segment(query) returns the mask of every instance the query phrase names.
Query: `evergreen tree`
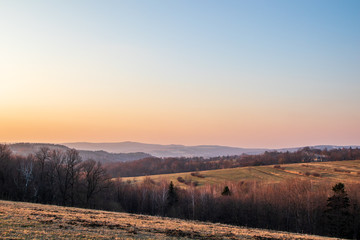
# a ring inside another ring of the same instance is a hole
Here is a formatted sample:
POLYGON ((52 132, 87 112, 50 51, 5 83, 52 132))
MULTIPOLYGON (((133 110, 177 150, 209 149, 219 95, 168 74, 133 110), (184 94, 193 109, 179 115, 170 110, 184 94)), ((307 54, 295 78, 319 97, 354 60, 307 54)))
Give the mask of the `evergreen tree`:
POLYGON ((174 206, 177 201, 178 201, 178 197, 172 181, 171 180, 168 190, 167 199, 168 207, 170 207, 174 206))
POLYGON ((332 189, 334 193, 333 196, 329 197, 327 201, 326 218, 328 233, 332 236, 348 238, 352 237, 351 229, 352 223, 352 218, 349 209, 350 205, 350 201, 346 192, 345 187, 343 183, 337 183, 332 189))
POLYGON ((221 194, 223 196, 230 196, 231 194, 231 192, 228 186, 225 186, 221 194))

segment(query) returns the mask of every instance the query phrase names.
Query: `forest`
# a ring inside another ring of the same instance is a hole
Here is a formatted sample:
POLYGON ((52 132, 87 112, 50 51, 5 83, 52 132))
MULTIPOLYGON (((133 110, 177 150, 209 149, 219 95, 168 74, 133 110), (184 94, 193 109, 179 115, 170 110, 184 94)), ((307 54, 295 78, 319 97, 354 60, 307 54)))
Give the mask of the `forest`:
MULTIPOLYGON (((230 182, 226 186, 220 185, 212 185, 183 189, 179 188, 171 182, 164 182, 156 183, 148 178, 140 184, 130 184, 119 179, 113 180, 102 165, 94 160, 82 160, 77 151, 73 149, 64 152, 43 148, 34 154, 23 157, 14 155, 7 145, 0 145, 0 198, 6 200, 21 201, 68 206, 146 214, 224 223, 236 225, 322 235, 357 239, 360 235, 360 183, 333 184, 325 182, 320 185, 313 185, 311 181, 292 180, 274 184, 267 184, 251 181, 230 182)), ((295 153, 267 153, 255 156, 239 156, 245 160, 244 164, 261 164, 282 163, 301 161, 313 161, 315 156, 308 153, 309 148, 295 153)), ((339 150, 323 151, 315 154, 326 156, 327 160, 352 159, 358 158, 359 149, 341 149, 339 150)), ((234 162, 231 158, 224 157, 223 163, 234 162)))

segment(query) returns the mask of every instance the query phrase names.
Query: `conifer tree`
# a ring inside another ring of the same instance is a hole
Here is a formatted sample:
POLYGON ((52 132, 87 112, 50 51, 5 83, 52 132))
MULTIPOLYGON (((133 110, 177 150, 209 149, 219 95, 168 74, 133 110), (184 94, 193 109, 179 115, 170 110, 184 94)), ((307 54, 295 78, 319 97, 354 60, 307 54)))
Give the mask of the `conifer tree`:
POLYGON ((225 186, 221 194, 223 196, 230 196, 231 194, 231 192, 228 186, 225 186))
POLYGON ((175 204, 178 200, 177 194, 172 181, 171 181, 169 186, 168 191, 167 197, 168 207, 171 207, 175 205, 175 204))
POLYGON ((333 191, 333 195, 327 199, 326 219, 328 232, 332 236, 348 238, 352 238, 351 230, 352 222, 352 218, 349 209, 350 205, 350 201, 346 192, 345 187, 343 183, 339 183, 334 185, 332 189, 333 191))

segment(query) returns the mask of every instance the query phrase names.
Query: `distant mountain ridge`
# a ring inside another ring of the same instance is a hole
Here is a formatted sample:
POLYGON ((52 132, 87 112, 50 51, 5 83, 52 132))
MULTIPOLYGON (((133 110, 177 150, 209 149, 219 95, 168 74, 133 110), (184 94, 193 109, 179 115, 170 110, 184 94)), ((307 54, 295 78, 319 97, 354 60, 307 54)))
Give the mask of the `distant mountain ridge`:
MULTIPOLYGON (((83 160, 92 159, 105 163, 110 162, 121 162, 138 160, 143 158, 152 157, 152 155, 145 153, 140 152, 122 153, 111 153, 101 150, 97 151, 85 150, 76 149, 80 152, 79 153, 83 160)), ((70 147, 59 144, 39 143, 16 143, 12 144, 8 144, 13 153, 19 155, 26 156, 30 154, 33 154, 43 147, 47 147, 51 150, 55 150, 66 151, 74 147, 70 147)))
MULTIPOLYGON (((105 163, 110 162, 119 162, 132 161, 154 156, 157 157, 202 157, 207 158, 212 157, 236 155, 249 154, 247 155, 261 154, 266 151, 293 152, 304 147, 301 147, 274 149, 258 148, 242 148, 213 145, 208 145, 190 146, 171 144, 172 145, 151 144, 132 142, 102 143, 95 143, 79 142, 77 143, 51 144, 52 143, 18 143, 8 144, 14 154, 25 156, 29 154, 33 154, 38 151, 41 147, 47 147, 52 150, 55 149, 65 151, 71 148, 74 148, 78 150, 83 160, 92 159, 105 163)), ((350 147, 355 148, 360 146, 346 146, 324 145, 319 145, 315 146, 310 146, 311 149, 329 149, 327 150, 350 147)))
MULTIPOLYGON (((114 153, 144 152, 157 157, 210 157, 247 154, 261 154, 267 151, 287 151, 291 152, 299 150, 303 147, 277 149, 257 148, 243 148, 223 146, 213 145, 209 145, 189 146, 172 144, 168 145, 154 144, 150 144, 126 141, 127 142, 103 143, 75 142, 76 143, 63 143, 63 145, 81 150, 88 150, 97 151, 101 150, 114 153)), ((328 149, 347 147, 345 148, 351 147, 349 146, 320 145, 316 146, 312 146, 309 148, 323 149, 327 148, 328 149)), ((355 148, 356 146, 351 146, 355 148)))
POLYGON ((212 145, 187 146, 171 144, 172 145, 151 144, 132 142, 128 142, 108 143, 89 143, 85 142, 71 143, 63 143, 63 145, 73 148, 84 150, 90 150, 94 151, 99 150, 103 150, 108 152, 119 153, 144 152, 157 157, 196 157, 194 156, 203 157, 210 157, 231 155, 252 154, 259 154, 269 149, 242 148, 212 145))

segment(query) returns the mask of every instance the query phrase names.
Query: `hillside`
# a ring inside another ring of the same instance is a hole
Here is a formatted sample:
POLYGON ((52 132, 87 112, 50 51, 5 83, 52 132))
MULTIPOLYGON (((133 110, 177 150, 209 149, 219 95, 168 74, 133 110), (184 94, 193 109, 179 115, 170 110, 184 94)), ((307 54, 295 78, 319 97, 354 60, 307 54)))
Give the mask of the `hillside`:
MULTIPOLYGON (((99 143, 84 142, 66 143, 62 144, 68 147, 83 150, 97 151, 102 150, 113 153, 121 153, 144 152, 156 157, 203 157, 207 158, 211 157, 224 156, 248 154, 263 154, 265 151, 294 152, 304 147, 285 148, 277 149, 255 148, 246 148, 212 145, 208 145, 188 146, 176 144, 163 145, 159 144, 150 144, 126 141, 127 142, 99 143)), ((322 150, 327 149, 329 150, 334 149, 348 148, 350 147, 355 148, 360 146, 346 146, 324 145, 319 145, 315 146, 311 146, 310 149, 318 149, 322 150)))
POLYGON ((18 202, 0 201, 0 238, 3 239, 111 239, 208 239, 210 240, 229 239, 311 239, 318 240, 331 238, 322 237, 313 235, 299 234, 234 226, 222 224, 216 224, 194 221, 189 221, 160 217, 93 210, 37 204, 18 202))
POLYGON ((200 171, 198 175, 193 176, 190 172, 182 173, 156 175, 137 177, 133 177, 123 178, 122 181, 141 182, 147 177, 150 178, 156 182, 163 180, 172 181, 178 186, 187 187, 187 185, 178 181, 179 177, 184 179, 187 182, 196 182, 200 186, 208 184, 219 184, 228 181, 256 181, 270 183, 274 183, 294 179, 310 179, 316 182, 326 181, 329 182, 356 182, 360 181, 360 160, 354 160, 350 161, 320 162, 307 163, 285 164, 280 166, 280 168, 276 168, 275 165, 245 167, 214 170, 204 171, 200 171))
POLYGON ((104 150, 110 152, 118 153, 141 152, 145 152, 154 156, 159 157, 191 157, 195 156, 202 157, 210 157, 231 155, 252 154, 257 154, 262 153, 268 149, 245 148, 241 148, 224 146, 210 145, 188 146, 172 144, 168 145, 154 144, 149 144, 133 142, 104 143, 94 143, 80 142, 78 143, 64 143, 63 145, 74 148, 84 150, 90 150, 94 151, 99 150, 104 150))
MULTIPOLYGON (((114 162, 121 162, 138 160, 149 157, 152 155, 141 152, 119 153, 110 153, 102 150, 96 151, 82 150, 78 150, 80 155, 83 160, 92 159, 99 161, 103 163, 114 162)), ((55 150, 66 151, 70 149, 69 147, 62 145, 58 144, 36 143, 17 143, 13 144, 8 144, 13 153, 17 155, 26 156, 30 154, 34 154, 35 152, 39 151, 40 148, 45 147, 49 148, 51 150, 55 150)))

